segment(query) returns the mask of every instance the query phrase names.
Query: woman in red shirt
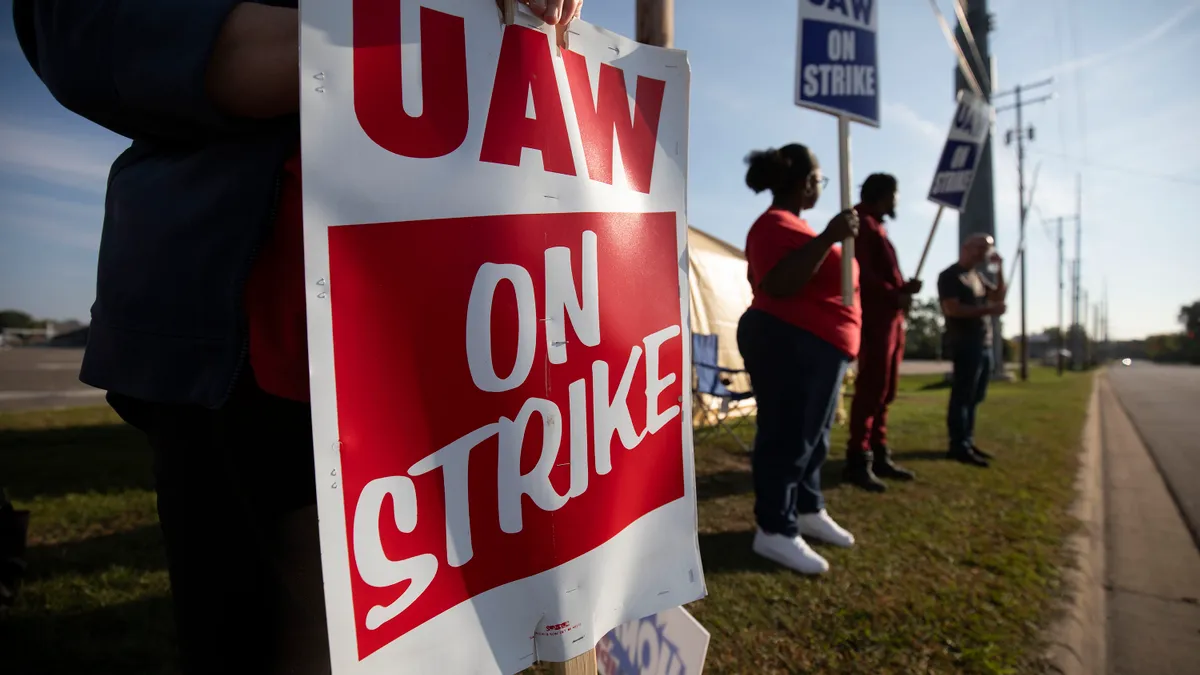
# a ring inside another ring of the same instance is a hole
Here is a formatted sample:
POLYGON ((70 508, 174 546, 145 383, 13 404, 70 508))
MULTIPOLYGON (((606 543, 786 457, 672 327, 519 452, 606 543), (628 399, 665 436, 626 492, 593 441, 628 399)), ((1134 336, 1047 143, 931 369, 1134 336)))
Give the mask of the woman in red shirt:
POLYGON ((752 461, 758 530, 752 547, 756 553, 806 575, 827 572, 829 563, 809 546, 802 537, 814 538, 839 546, 850 547, 855 539, 827 515, 820 487, 820 470, 827 456, 840 385, 847 366, 858 352, 861 323, 857 263, 853 266, 854 302, 849 308, 842 303, 840 241, 858 234, 858 218, 852 209, 836 215, 819 235, 800 216, 801 211, 814 207, 826 182, 815 157, 804 145, 794 144, 750 154, 746 183, 756 193, 769 189, 773 195, 772 206, 753 224, 747 239, 748 277, 753 289, 753 303, 738 323, 738 342, 758 403, 757 431, 752 461))

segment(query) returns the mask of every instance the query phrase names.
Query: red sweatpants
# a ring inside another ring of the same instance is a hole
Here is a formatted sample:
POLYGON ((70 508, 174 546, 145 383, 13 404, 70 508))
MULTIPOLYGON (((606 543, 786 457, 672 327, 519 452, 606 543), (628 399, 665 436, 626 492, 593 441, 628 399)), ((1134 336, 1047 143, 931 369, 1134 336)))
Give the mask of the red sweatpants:
POLYGON ((847 450, 847 458, 886 446, 888 406, 895 399, 899 375, 899 370, 905 347, 905 332, 903 315, 887 320, 864 318, 861 347, 859 352, 850 420, 850 438, 847 450))

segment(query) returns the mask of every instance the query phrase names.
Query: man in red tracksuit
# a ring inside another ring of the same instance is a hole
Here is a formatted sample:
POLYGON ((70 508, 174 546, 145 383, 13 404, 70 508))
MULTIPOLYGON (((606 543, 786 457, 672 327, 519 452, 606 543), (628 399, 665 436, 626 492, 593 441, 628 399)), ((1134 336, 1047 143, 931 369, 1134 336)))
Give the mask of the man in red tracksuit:
POLYGON ((887 486, 878 478, 911 480, 916 476, 892 462, 888 445, 886 423, 889 404, 894 400, 905 343, 905 315, 922 283, 917 280, 905 281, 901 275, 895 250, 888 238, 883 222, 885 216, 895 219, 898 183, 895 177, 887 174, 871 174, 861 187, 861 202, 856 208, 860 221, 860 233, 856 241, 855 256, 859 264, 862 311, 862 335, 850 421, 850 434, 844 480, 872 492, 884 492, 887 486))

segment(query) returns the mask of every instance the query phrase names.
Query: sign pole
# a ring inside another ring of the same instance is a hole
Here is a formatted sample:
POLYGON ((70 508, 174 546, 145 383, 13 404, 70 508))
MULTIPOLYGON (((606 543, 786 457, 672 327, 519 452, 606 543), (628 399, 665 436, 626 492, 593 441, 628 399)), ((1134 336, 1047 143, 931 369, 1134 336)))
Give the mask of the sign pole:
POLYGON ((554 663, 551 670, 554 675, 597 675, 597 661, 595 649, 593 649, 564 663, 554 663))
MULTIPOLYGON (((662 47, 673 47, 673 0, 636 0, 636 39, 640 42, 662 47)), ((552 663, 551 670, 554 675, 598 675, 596 650, 594 648, 564 663, 552 663)))
MULTIPOLYGON (((841 191, 841 210, 846 210, 852 207, 851 177, 850 128, 850 120, 844 115, 838 115, 840 185, 841 191)), ((841 272, 842 276, 842 284, 843 304, 848 307, 854 306, 854 295, 853 264, 855 256, 855 241, 853 237, 843 240, 841 272)))
POLYGON ((928 255, 938 227, 941 218, 945 209, 945 205, 939 205, 923 250, 920 260, 913 278, 920 279, 922 271, 928 255))
POLYGON ((636 23, 635 32, 637 41, 646 44, 662 47, 673 47, 674 25, 674 0, 636 0, 636 23))

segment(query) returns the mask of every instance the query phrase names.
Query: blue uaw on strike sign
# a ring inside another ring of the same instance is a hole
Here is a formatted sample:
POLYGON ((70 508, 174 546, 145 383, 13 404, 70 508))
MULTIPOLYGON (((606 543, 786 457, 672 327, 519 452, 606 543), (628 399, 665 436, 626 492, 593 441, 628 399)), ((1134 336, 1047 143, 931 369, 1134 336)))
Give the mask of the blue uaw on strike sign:
POLYGON ((988 103, 971 92, 965 90, 960 92, 959 101, 928 197, 933 202, 961 211, 965 206, 980 160, 992 122, 992 108, 988 103))
POLYGON ((877 0, 799 0, 798 62, 796 88, 796 104, 878 127, 880 122, 877 47, 877 0))

